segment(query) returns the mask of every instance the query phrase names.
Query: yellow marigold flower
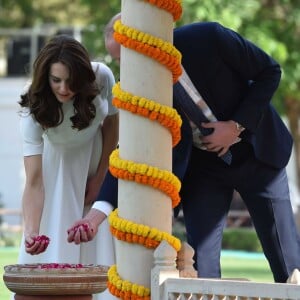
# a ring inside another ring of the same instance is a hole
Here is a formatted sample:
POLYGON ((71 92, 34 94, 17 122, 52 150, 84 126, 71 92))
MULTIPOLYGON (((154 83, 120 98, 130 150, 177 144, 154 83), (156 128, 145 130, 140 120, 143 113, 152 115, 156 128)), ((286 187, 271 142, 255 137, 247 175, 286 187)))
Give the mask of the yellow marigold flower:
MULTIPOLYGON (((139 32, 133 29, 130 31, 130 34, 133 39, 137 39, 138 37, 139 32)), ((129 35, 129 31, 127 31, 127 35, 129 35)))
POLYGON ((140 106, 144 107, 145 103, 146 103, 146 99, 144 98, 140 98, 140 106))
POLYGON ((123 291, 131 291, 132 284, 128 280, 124 280, 123 283, 123 291))
POLYGON ((158 231, 156 236, 155 239, 157 241, 161 241, 162 239, 162 232, 160 231, 158 231))
POLYGON ((138 229, 138 225, 137 224, 133 224, 131 227, 131 233, 136 234, 137 234, 138 229))
POLYGON ((137 294, 138 289, 138 285, 137 284, 133 284, 132 286, 132 290, 131 288, 133 294, 137 294))
POLYGON ((178 252, 181 248, 181 243, 179 239, 175 239, 175 242, 174 240, 173 245, 174 249, 178 250, 176 251, 178 252))
POLYGON ((149 166, 145 164, 141 164, 140 166, 141 168, 140 172, 142 173, 140 174, 145 174, 147 171, 149 167, 149 166))
POLYGON ((148 233, 149 233, 150 229, 148 226, 144 226, 141 236, 142 234, 143 237, 147 237, 148 233))
POLYGON ((158 232, 159 231, 155 228, 151 228, 149 235, 149 238, 154 239, 155 236, 156 238, 156 236, 158 232))
POLYGON ((124 232, 126 232, 126 229, 127 221, 123 219, 121 221, 120 227, 118 229, 124 232))
POLYGON ((138 235, 142 235, 144 227, 145 226, 141 224, 138 226, 137 233, 138 235))
POLYGON ((122 280, 119 279, 116 283, 116 287, 119 289, 123 288, 122 287, 122 280))
POLYGON ((145 296, 144 295, 145 288, 141 286, 139 286, 137 291, 137 295, 141 297, 145 296))
POLYGON ((125 231, 130 233, 131 231, 132 225, 133 227, 133 222, 129 221, 127 221, 125 231))
POLYGON ((134 96, 130 99, 133 101, 131 101, 133 105, 137 105, 139 102, 139 97, 135 96, 134 96))

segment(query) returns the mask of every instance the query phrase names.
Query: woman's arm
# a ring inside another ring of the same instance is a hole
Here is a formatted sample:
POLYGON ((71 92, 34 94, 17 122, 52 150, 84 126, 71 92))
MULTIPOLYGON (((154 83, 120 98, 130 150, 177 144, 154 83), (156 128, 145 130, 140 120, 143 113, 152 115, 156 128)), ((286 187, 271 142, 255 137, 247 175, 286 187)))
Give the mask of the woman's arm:
POLYGON ((105 177, 106 173, 108 169, 109 161, 109 157, 111 153, 117 146, 118 140, 119 118, 119 113, 107 116, 103 122, 102 131, 103 143, 102 154, 98 166, 96 174, 88 179, 87 186, 85 201, 85 204, 89 204, 94 202, 98 194, 105 177))
MULTIPOLYGON (((96 80, 100 87, 104 86, 102 93, 103 98, 106 98, 108 102, 108 116, 105 118, 101 128, 102 132, 102 152, 95 175, 88 178, 86 189, 85 204, 92 204, 96 199, 106 176, 109 164, 109 157, 112 151, 117 147, 119 134, 119 116, 118 111, 112 104, 112 88, 115 83, 114 77, 112 71, 105 65, 101 63, 92 63, 97 79, 96 80)), ((113 208, 113 204, 108 201, 101 206, 93 206, 87 214, 82 219, 75 222, 68 230, 68 241, 78 244, 81 242, 86 242, 92 240, 96 234, 101 223, 105 220, 107 216, 113 208)))
MULTIPOLYGON (((118 113, 113 115, 109 116, 105 119, 102 127, 103 145, 102 153, 97 170, 95 175, 88 179, 87 185, 86 192, 85 204, 91 203, 95 201, 97 197, 102 184, 107 173, 109 162, 109 157, 112 151, 117 147, 118 139, 119 116, 118 113)), ((81 219, 75 222, 68 230, 68 242, 73 242, 76 244, 83 242, 87 242, 92 240, 98 232, 98 228, 102 222, 106 219, 107 215, 107 211, 106 213, 96 208, 91 208, 87 214, 81 219)), ((111 206, 108 202, 107 205, 111 206)))
POLYGON ((119 118, 118 109, 112 105, 112 101, 113 97, 112 93, 112 89, 115 83, 114 76, 110 68, 109 68, 104 64, 100 63, 92 62, 93 67, 96 77, 96 81, 98 85, 101 89, 101 94, 104 99, 107 99, 108 109, 108 114, 104 120, 102 126, 102 154, 97 169, 96 174, 88 179, 86 190, 85 204, 90 204, 95 201, 105 177, 106 173, 108 169, 109 161, 109 157, 111 153, 117 146, 119 134, 119 118))
POLYGON ((77 244, 90 241, 94 238, 98 231, 98 228, 110 213, 113 209, 117 207, 118 193, 118 179, 112 176, 110 172, 107 172, 103 183, 102 184, 99 194, 97 198, 89 212, 81 219, 75 222, 68 230, 68 241, 77 244))
POLYGON ((46 249, 45 241, 35 241, 35 239, 39 234, 40 221, 42 214, 44 202, 44 191, 42 171, 42 155, 33 155, 24 157, 24 162, 26 178, 25 186, 22 201, 22 207, 24 223, 24 232, 26 248, 26 252, 33 254, 38 254, 42 252, 46 249))

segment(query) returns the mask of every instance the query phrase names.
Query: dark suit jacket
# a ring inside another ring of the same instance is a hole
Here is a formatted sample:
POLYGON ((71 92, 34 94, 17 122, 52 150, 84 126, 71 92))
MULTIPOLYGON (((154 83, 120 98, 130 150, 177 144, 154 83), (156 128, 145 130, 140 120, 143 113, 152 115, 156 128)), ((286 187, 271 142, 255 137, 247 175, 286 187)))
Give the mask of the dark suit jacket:
MULTIPOLYGON (((279 116, 270 103, 272 97, 279 84, 281 74, 280 67, 273 59, 253 44, 234 32, 217 23, 210 22, 206 23, 193 23, 174 30, 174 45, 182 54, 182 64, 196 87, 214 113, 218 120, 234 120, 243 125, 246 129, 243 133, 243 140, 251 144, 257 159, 276 168, 285 167, 290 157, 292 146, 292 139, 290 134, 279 116)), ((173 150, 173 172, 182 181, 188 164, 192 145, 192 133, 188 122, 175 100, 174 106, 182 117, 183 122, 181 130, 182 138, 180 142, 173 150)), ((108 172, 97 200, 109 201, 115 208, 117 205, 117 179, 108 172)), ((240 144, 234 146, 238 152, 240 144)))
POLYGON ((201 22, 187 25, 174 30, 174 45, 182 54, 182 64, 196 87, 214 113, 218 120, 224 121, 229 120, 234 120, 241 124, 247 129, 243 134, 243 138, 252 145, 257 159, 267 164, 277 168, 285 167, 290 157, 292 146, 292 138, 286 127, 279 116, 270 103, 273 95, 279 84, 281 73, 280 67, 277 62, 252 43, 231 30, 213 22, 201 22))

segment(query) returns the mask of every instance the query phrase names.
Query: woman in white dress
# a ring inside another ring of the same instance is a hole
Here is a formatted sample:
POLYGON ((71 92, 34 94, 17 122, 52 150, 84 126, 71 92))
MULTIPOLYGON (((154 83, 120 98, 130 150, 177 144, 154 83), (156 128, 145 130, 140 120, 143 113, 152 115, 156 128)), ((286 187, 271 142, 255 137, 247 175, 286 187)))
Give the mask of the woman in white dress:
MULTIPOLYGON (((73 263, 110 265, 115 263, 113 241, 106 220, 98 227, 110 211, 110 206, 103 213, 103 217, 94 222, 91 207, 99 191, 108 168, 109 154, 117 146, 118 136, 118 112, 111 102, 112 98, 111 89, 115 82, 111 70, 103 63, 91 63, 86 49, 77 41, 70 36, 60 35, 51 39, 40 52, 34 64, 32 83, 21 97, 20 104, 22 108, 20 121, 23 140, 23 148, 26 179, 22 202, 24 225, 24 233, 19 256, 19 263, 73 263), (86 211, 90 216, 85 226, 74 227, 74 222, 84 217, 86 211), (49 243, 42 237, 49 237, 49 243)), ((110 294, 106 292, 98 295, 97 299, 109 299, 110 294)))

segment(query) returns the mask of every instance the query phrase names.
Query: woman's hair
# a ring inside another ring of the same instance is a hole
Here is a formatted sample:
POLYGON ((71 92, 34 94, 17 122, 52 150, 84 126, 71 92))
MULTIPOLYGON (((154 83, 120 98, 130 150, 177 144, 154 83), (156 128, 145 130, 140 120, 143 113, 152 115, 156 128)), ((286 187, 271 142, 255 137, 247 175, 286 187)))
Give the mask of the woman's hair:
POLYGON ((21 95, 21 99, 19 103, 22 107, 28 107, 31 113, 44 129, 55 127, 62 123, 64 117, 62 107, 62 103, 58 101, 53 93, 49 83, 49 74, 51 65, 59 62, 66 66, 69 71, 69 87, 71 91, 75 93, 74 100, 74 115, 70 118, 72 122, 72 127, 80 130, 88 127, 91 121, 95 116, 96 111, 95 106, 92 102, 95 97, 100 92, 97 87, 96 82, 96 78, 91 65, 89 56, 87 51, 80 43, 70 36, 66 35, 59 35, 52 38, 42 49, 39 53, 33 65, 33 77, 31 85, 29 89, 25 94, 21 95))

